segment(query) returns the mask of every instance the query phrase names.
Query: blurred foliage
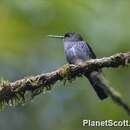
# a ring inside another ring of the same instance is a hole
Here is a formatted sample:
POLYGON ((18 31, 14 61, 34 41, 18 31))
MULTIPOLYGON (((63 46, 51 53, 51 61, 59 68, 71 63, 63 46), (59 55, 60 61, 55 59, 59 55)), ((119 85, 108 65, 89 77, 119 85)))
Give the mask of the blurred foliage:
MULTIPOLYGON (((73 31, 81 33, 86 40, 91 44, 98 57, 109 56, 115 53, 130 51, 130 1, 126 0, 97 0, 99 1, 93 0, 0 0, 0 76, 11 81, 21 78, 28 75, 32 75, 50 71, 55 69, 67 62, 66 61, 64 55, 63 45, 62 41, 47 38, 47 34, 65 34, 63 33, 73 31)), ((81 123, 83 119, 101 120, 106 119, 125 120, 129 119, 126 113, 109 99, 100 102, 93 90, 88 82, 85 78, 75 79, 74 82, 63 87, 63 83, 57 83, 54 89, 49 93, 40 95, 31 102, 24 106, 20 106, 14 109, 10 108, 0 114, 0 130, 13 130, 17 129, 22 130, 51 130, 49 129, 58 130, 70 130, 89 129, 89 127, 83 128, 81 123)), ((130 94, 129 96, 130 88, 129 86, 130 82, 130 70, 129 66, 124 68, 114 69, 105 69, 104 74, 114 88, 115 88, 122 93, 124 99, 128 102, 130 101, 130 94)))

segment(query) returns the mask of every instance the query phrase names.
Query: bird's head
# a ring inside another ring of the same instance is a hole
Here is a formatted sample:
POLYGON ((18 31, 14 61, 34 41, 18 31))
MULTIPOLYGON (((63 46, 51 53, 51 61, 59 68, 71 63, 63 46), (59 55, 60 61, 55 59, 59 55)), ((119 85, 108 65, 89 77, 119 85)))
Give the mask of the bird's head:
POLYGON ((64 37, 64 41, 73 41, 71 42, 76 41, 82 41, 83 39, 80 34, 79 34, 76 32, 69 32, 65 33, 64 37))
POLYGON ((66 42, 70 42, 69 41, 71 42, 76 41, 83 41, 83 39, 80 34, 79 34, 76 32, 66 32, 64 35, 64 36, 48 35, 48 36, 52 38, 57 38, 62 39, 66 42))

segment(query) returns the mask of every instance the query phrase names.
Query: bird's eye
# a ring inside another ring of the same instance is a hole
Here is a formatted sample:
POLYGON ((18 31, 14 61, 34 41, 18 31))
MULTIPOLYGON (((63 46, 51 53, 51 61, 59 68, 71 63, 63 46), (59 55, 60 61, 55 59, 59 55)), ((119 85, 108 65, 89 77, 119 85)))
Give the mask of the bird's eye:
POLYGON ((70 35, 71 34, 67 33, 66 32, 65 37, 70 37, 70 35))

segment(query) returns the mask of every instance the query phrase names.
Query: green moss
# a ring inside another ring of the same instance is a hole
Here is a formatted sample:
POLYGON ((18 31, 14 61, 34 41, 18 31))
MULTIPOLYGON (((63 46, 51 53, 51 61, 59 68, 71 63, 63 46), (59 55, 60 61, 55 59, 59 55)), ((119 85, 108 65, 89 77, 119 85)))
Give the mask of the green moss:
POLYGON ((60 76, 62 77, 63 85, 65 86, 67 82, 72 83, 72 81, 76 79, 78 77, 82 77, 82 74, 78 72, 75 76, 75 74, 71 72, 72 70, 71 69, 72 65, 71 67, 70 64, 67 64, 63 66, 60 72, 60 76))
POLYGON ((24 91, 18 92, 13 92, 9 89, 10 85, 10 82, 6 80, 2 79, 0 81, 0 109, 1 111, 7 106, 15 107, 16 105, 21 104, 24 102, 25 102, 24 95, 25 92, 24 91))
POLYGON ((66 64, 66 66, 65 64, 60 72, 60 74, 63 79, 63 82, 65 86, 66 81, 71 81, 73 77, 72 76, 70 71, 71 71, 70 65, 68 64, 66 64))
MULTIPOLYGON (((14 106, 25 104, 25 103, 30 101, 31 100, 36 96, 42 93, 46 93, 46 92, 51 90, 54 83, 55 82, 49 83, 48 83, 44 86, 43 87, 43 83, 39 81, 39 80, 32 76, 28 76, 30 77, 26 77, 21 81, 16 82, 15 86, 16 86, 15 90, 12 91, 9 87, 10 87, 10 82, 3 79, 0 80, 0 109, 2 110, 7 106, 16 107, 14 106), (23 86, 25 86, 25 88, 23 91, 23 86)), ((60 70, 59 74, 60 72, 61 81, 62 79, 64 86, 66 83, 67 82, 72 82, 75 78, 76 76, 71 72, 72 70, 70 65, 68 64, 67 64, 60 70)))

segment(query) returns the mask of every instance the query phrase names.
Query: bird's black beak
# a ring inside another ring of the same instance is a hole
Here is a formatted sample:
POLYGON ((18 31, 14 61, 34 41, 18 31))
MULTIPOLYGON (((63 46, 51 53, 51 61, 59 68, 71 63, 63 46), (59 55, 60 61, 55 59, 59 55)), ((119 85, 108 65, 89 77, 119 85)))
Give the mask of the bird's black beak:
POLYGON ((64 39, 64 36, 51 35, 48 35, 48 37, 53 38, 64 39))

